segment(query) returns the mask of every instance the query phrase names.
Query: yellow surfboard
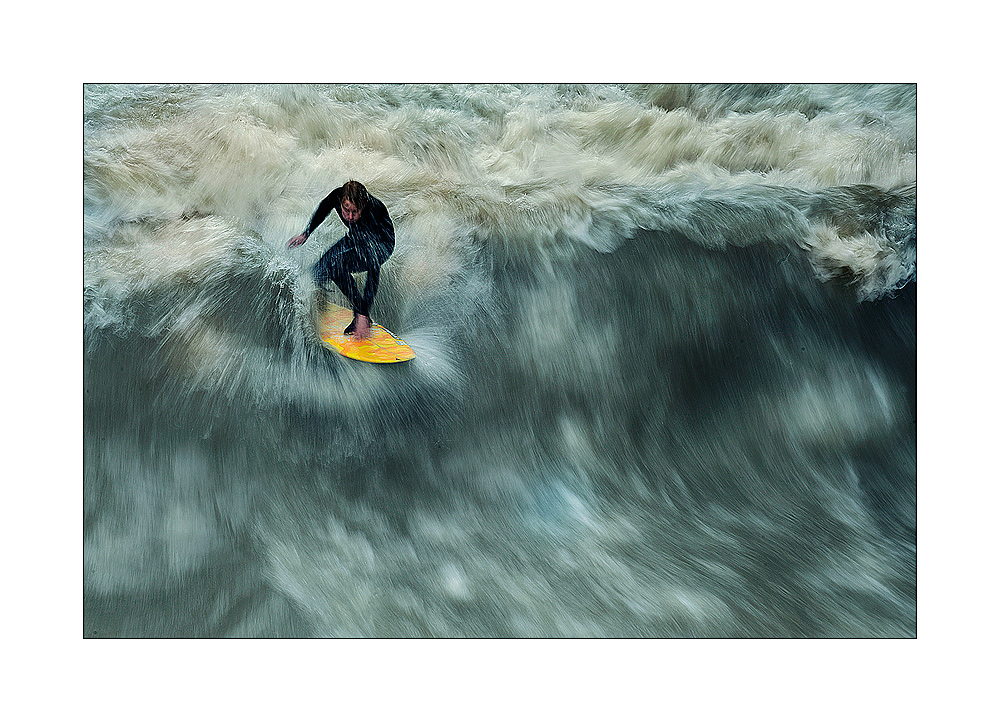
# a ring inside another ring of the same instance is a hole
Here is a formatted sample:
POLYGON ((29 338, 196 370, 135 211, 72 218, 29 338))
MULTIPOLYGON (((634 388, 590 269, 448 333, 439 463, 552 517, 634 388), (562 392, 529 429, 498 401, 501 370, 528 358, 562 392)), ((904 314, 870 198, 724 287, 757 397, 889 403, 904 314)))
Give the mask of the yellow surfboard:
POLYGON ((319 335, 324 342, 345 357, 371 363, 397 363, 415 358, 416 354, 405 342, 380 325, 371 323, 371 337, 363 341, 356 340, 351 336, 344 334, 344 329, 352 322, 353 314, 351 309, 329 304, 319 318, 319 335))

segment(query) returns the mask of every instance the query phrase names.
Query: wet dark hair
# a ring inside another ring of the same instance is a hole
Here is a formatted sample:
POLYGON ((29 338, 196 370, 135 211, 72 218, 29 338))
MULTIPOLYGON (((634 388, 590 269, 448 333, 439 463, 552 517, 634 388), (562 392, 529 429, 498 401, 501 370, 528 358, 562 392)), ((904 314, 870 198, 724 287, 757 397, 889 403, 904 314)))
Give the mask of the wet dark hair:
POLYGON ((364 210, 368 202, 368 193, 366 187, 359 182, 354 180, 350 180, 342 187, 341 204, 346 200, 350 200, 357 208, 359 212, 364 210))

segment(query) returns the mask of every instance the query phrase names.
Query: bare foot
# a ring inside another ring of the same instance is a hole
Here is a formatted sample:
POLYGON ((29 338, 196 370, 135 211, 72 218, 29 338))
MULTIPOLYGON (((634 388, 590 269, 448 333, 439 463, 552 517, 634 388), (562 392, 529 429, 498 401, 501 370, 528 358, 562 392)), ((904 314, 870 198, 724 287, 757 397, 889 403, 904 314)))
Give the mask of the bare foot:
POLYGON ((354 338, 358 340, 368 340, 371 336, 371 328, 370 319, 366 316, 358 314, 354 321, 355 329, 353 333, 354 338))

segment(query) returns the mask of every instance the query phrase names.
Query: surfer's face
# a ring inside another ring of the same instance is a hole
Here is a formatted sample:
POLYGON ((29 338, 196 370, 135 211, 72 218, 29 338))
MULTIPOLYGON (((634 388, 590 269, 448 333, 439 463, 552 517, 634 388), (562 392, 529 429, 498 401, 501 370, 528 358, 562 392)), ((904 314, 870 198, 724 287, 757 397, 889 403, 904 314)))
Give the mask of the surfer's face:
POLYGON ((355 223, 360 217, 360 212, 356 206, 349 200, 345 199, 342 203, 341 209, 343 218, 347 223, 355 223))

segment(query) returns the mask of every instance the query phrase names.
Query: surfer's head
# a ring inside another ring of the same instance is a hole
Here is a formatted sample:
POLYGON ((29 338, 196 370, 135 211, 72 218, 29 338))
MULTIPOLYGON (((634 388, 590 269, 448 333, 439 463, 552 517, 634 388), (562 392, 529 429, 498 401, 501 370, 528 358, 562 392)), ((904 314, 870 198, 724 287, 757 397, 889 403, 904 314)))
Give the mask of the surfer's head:
POLYGON ((349 223, 354 223, 360 218, 361 214, 368 202, 368 193, 365 187, 359 182, 351 180, 342 187, 341 206, 341 213, 344 220, 349 223))

